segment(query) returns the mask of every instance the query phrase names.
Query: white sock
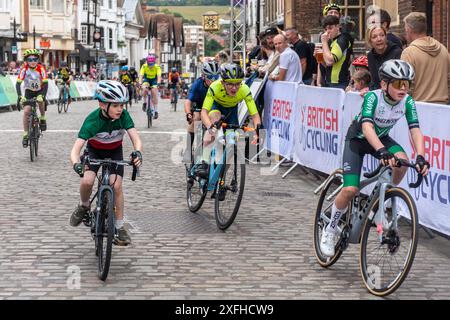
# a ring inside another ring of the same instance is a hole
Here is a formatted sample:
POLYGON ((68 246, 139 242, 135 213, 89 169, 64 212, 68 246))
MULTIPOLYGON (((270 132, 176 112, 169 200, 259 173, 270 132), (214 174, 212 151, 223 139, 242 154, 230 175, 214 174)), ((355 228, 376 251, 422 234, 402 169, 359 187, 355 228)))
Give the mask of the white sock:
POLYGON ((347 207, 341 210, 337 209, 337 208, 334 202, 332 208, 332 210, 331 218, 330 222, 327 226, 326 231, 331 231, 336 232, 336 229, 338 225, 339 219, 340 219, 342 215, 347 209, 347 207))
POLYGON ((85 202, 81 202, 81 205, 86 208, 89 208, 90 203, 89 202, 89 201, 85 202))
POLYGON ((158 106, 156 105, 154 105, 154 108, 153 108, 155 112, 158 112, 158 106))
POLYGON ((115 225, 116 229, 121 229, 119 228, 123 227, 124 223, 123 219, 118 219, 115 221, 115 225))

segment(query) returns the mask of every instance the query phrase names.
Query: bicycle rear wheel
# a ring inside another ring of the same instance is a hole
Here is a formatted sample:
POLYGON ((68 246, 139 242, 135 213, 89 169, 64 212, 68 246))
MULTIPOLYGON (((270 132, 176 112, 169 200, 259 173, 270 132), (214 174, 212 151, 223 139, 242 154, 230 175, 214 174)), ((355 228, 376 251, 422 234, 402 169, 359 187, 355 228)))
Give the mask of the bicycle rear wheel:
POLYGON ((40 129, 37 118, 34 127, 34 147, 35 155, 37 158, 38 154, 38 150, 40 134, 40 129))
POLYGON ((114 203, 113 194, 110 189, 104 189, 100 195, 101 199, 100 212, 97 213, 96 232, 95 234, 96 242, 98 269, 98 276, 102 281, 106 280, 109 271, 112 252, 112 246, 115 232, 114 221, 114 203))
MULTIPOLYGON (((314 233, 313 242, 315 254, 319 264, 323 267, 329 267, 335 263, 340 257, 343 251, 339 241, 338 242, 335 247, 335 255, 332 257, 328 257, 323 254, 320 248, 320 244, 323 228, 327 226, 331 218, 331 209, 336 197, 343 185, 342 177, 343 173, 343 169, 337 169, 328 177, 320 195, 314 219, 313 231, 314 233)), ((345 224, 348 213, 342 216, 338 225, 341 229, 345 224)))
POLYGON ((238 212, 244 191, 245 181, 245 165, 244 161, 239 161, 236 144, 233 147, 233 154, 229 162, 224 164, 219 178, 215 192, 215 217, 218 228, 225 231, 233 222, 238 212))
MULTIPOLYGON (((373 294, 379 296, 385 296, 391 294, 400 286, 407 276, 410 269, 413 263, 418 241, 418 218, 416 206, 411 196, 406 190, 396 187, 388 190, 385 194, 385 210, 384 215, 388 224, 384 227, 381 235, 381 239, 373 219, 368 218, 362 232, 360 256, 360 267, 361 273, 364 283, 369 291, 373 294)), ((379 205, 379 198, 375 200, 370 208, 369 217, 378 211, 379 205)))

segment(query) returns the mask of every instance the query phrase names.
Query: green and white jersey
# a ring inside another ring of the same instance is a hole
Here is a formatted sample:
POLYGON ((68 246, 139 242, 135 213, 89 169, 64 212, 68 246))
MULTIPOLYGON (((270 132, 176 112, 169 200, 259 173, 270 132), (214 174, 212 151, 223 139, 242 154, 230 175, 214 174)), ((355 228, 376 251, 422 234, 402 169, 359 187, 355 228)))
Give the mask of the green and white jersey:
POLYGON ((120 118, 112 121, 104 116, 103 115, 100 108, 98 108, 90 113, 85 120, 79 132, 78 137, 87 141, 93 148, 111 150, 121 146, 124 135, 128 129, 134 128, 134 123, 127 110, 123 110, 122 114, 120 118))
POLYGON ((415 102, 411 96, 407 95, 400 101, 397 104, 393 105, 386 101, 382 90, 378 89, 367 93, 364 98, 361 112, 356 116, 348 132, 348 138, 354 138, 365 139, 362 129, 362 123, 369 122, 373 124, 376 133, 379 138, 387 136, 389 132, 394 126, 398 120, 405 116, 409 127, 409 129, 419 127, 419 123, 416 109, 415 102))

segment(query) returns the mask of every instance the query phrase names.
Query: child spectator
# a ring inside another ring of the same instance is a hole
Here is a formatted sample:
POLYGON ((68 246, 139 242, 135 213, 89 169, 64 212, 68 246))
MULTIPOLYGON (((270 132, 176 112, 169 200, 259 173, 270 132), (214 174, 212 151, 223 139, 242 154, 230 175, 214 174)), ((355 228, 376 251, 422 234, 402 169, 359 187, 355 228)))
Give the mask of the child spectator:
POLYGON ((369 71, 368 70, 360 69, 354 73, 351 79, 350 85, 346 88, 345 92, 359 92, 361 96, 364 96, 369 90, 369 84, 371 80, 371 75, 369 71))

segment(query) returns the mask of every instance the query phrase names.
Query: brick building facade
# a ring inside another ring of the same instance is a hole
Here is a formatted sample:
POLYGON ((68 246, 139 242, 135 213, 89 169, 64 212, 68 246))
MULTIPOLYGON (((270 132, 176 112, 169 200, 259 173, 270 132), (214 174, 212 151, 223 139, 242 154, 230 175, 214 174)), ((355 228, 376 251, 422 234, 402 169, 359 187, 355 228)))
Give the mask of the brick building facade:
MULTIPOLYGON (((353 5, 359 1, 339 0, 333 1, 344 6, 347 13, 355 20, 355 14, 360 30, 360 40, 364 40, 362 36, 365 28, 365 11, 370 5, 374 4, 386 9, 391 15, 393 22, 391 27, 391 31, 399 34, 404 34, 404 25, 403 20, 406 15, 413 11, 417 11, 426 13, 429 26, 428 33, 449 48, 450 46, 450 40, 448 36, 450 28, 450 0, 360 0, 359 16, 357 13, 358 9, 353 5)), ((286 27, 296 27, 300 34, 308 40, 311 40, 311 36, 321 31, 320 22, 322 18, 322 8, 330 1, 326 0, 285 0, 285 21, 286 27)))

